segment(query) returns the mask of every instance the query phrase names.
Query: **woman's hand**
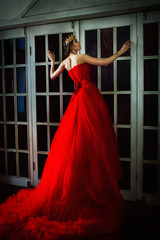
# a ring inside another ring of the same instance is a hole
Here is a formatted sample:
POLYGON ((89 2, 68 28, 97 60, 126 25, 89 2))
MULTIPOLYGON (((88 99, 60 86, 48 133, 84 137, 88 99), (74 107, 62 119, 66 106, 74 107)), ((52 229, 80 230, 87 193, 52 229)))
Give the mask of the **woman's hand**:
POLYGON ((48 50, 48 51, 47 55, 50 60, 50 61, 55 62, 55 56, 54 52, 52 52, 48 50))
POLYGON ((125 42, 120 50, 121 54, 125 53, 131 46, 132 42, 128 40, 129 41, 125 42))

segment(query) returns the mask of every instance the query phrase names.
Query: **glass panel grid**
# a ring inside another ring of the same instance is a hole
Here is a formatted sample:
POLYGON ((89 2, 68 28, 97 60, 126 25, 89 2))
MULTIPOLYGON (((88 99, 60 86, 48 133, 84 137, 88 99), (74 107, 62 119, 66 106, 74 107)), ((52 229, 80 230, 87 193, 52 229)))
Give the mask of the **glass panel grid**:
POLYGON ((144 194, 156 194, 160 191, 158 183, 160 179, 160 172, 159 168, 160 164, 159 162, 160 150, 160 116, 159 112, 160 102, 160 70, 159 72, 160 64, 160 58, 158 54, 160 53, 160 38, 159 40, 160 32, 160 23, 155 22, 143 24, 143 75, 144 77, 143 86, 143 144, 142 170, 143 179, 142 190, 144 194))
MULTIPOLYGON (((130 49, 127 53, 122 56, 116 61, 106 67, 98 67, 97 73, 97 77, 96 81, 109 111, 117 134, 117 140, 119 144, 120 157, 122 162, 122 169, 124 173, 124 178, 120 185, 122 189, 130 190, 131 186, 131 166, 130 162, 132 158, 131 151, 132 118, 131 113, 132 100, 131 77, 131 52, 130 49), (127 168, 127 174, 125 172, 127 168)), ((130 26, 123 27, 116 27, 101 29, 85 30, 85 41, 86 53, 91 55, 95 57, 100 57, 104 58, 113 55, 113 53, 117 52, 125 41, 130 40, 130 26)), ((93 76, 96 76, 95 72, 93 76)))
POLYGON ((55 67, 56 70, 64 57, 63 42, 65 38, 70 32, 67 33, 51 34, 36 36, 34 37, 35 51, 35 83, 36 114, 36 118, 37 150, 36 148, 37 156, 37 165, 38 167, 37 178, 41 178, 42 173, 45 161, 49 152, 51 143, 54 136, 58 127, 60 121, 66 109, 70 99, 74 90, 74 83, 69 77, 67 71, 64 71, 62 75, 53 80, 50 79, 50 68, 51 64, 50 61, 46 55, 47 50, 54 51, 56 56, 55 67), (39 56, 37 43, 40 39, 42 42, 41 56, 39 56))
POLYGON ((20 177, 27 177, 28 179, 29 174, 21 174, 23 165, 24 164, 23 159, 25 162, 25 167, 29 169, 29 160, 28 131, 28 125, 29 127, 28 118, 28 90, 26 78, 27 71, 26 56, 26 40, 25 36, 20 38, 13 38, 6 40, 1 40, 2 49, 1 54, 0 81, 0 104, 2 116, 0 120, 2 124, 3 128, 3 137, 1 136, 3 141, 0 147, 0 154, 2 157, 1 161, 2 163, 2 170, 0 174, 5 175, 20 177), (25 127, 25 132, 21 129, 25 127), (24 158, 24 154, 26 154, 27 158, 24 158), (7 60, 7 55, 9 56, 7 60))

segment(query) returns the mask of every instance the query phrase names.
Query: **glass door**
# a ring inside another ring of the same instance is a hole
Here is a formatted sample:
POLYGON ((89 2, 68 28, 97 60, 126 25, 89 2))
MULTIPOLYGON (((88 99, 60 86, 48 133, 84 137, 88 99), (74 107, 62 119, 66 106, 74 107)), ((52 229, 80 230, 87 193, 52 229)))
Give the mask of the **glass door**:
POLYGON ((155 11, 153 12, 147 12, 147 14, 141 13, 138 14, 138 27, 137 31, 138 39, 138 83, 138 106, 139 110, 138 121, 138 161, 137 172, 138 170, 137 195, 138 199, 144 199, 147 203, 160 205, 160 111, 158 111, 160 108, 160 16, 160 11, 155 11))
POLYGON ((67 71, 63 71, 65 72, 56 79, 52 80, 50 78, 50 61, 47 56, 47 50, 54 51, 56 57, 55 60, 55 68, 57 68, 60 63, 64 58, 63 43, 67 35, 74 31, 78 39, 79 37, 79 23, 77 22, 72 23, 68 22, 69 23, 51 24, 42 26, 38 26, 30 28, 30 45, 31 63, 32 107, 33 136, 33 153, 34 151, 32 169, 33 173, 34 185, 38 185, 39 181, 41 177, 44 165, 48 154, 50 150, 50 146, 53 138, 63 114, 66 109, 72 94, 74 90, 74 85, 73 81, 69 77, 67 71))
POLYGON ((92 80, 96 83, 103 97, 110 112, 113 122, 117 138, 123 175, 123 179, 120 183, 120 187, 123 195, 126 200, 136 200, 136 133, 136 120, 137 116, 136 111, 136 87, 137 83, 136 72, 136 14, 131 14, 129 15, 112 17, 81 21, 80 24, 80 39, 82 46, 82 52, 98 58, 106 58, 117 52, 127 40, 131 40, 133 44, 130 50, 128 51, 107 67, 95 66, 92 67, 91 76, 92 80))
POLYGON ((30 113, 30 87, 28 81, 28 70, 27 47, 28 39, 25 28, 20 28, 18 29, 2 31, 0 39, 0 182, 10 184, 22 186, 28 186, 32 177, 31 176, 31 163, 30 159, 32 158, 32 146, 30 145, 31 139, 31 121, 29 111, 30 113))

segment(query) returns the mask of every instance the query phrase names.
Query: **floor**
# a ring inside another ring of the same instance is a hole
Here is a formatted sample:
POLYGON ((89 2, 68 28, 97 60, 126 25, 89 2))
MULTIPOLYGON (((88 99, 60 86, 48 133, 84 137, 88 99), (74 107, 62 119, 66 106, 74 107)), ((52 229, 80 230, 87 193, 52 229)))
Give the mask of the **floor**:
MULTIPOLYGON (((124 217, 124 223, 121 229, 121 231, 119 235, 118 240, 129 240, 144 239, 144 240, 148 239, 153 240, 160 239, 160 207, 155 206, 147 205, 142 202, 125 202, 124 217)), ((14 194, 18 192, 21 188, 22 187, 7 185, 0 184, 0 203, 1 203, 8 197, 12 194, 14 194)))

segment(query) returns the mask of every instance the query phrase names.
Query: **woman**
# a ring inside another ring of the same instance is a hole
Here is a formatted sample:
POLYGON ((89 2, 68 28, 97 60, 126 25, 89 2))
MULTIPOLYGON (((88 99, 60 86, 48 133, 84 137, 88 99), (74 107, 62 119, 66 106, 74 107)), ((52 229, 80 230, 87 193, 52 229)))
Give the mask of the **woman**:
POLYGON ((51 149, 47 159, 39 185, 34 189, 24 189, 19 191, 17 195, 12 196, 0 206, 0 239, 57 239, 87 239, 113 239, 116 235, 120 224, 123 207, 123 199, 118 186, 119 179, 121 178, 121 170, 117 147, 116 139, 109 114, 103 99, 97 87, 90 79, 90 64, 106 66, 130 48, 131 42, 127 41, 120 50, 115 55, 103 60, 91 57, 85 54, 77 55, 81 47, 75 36, 72 34, 66 39, 65 43, 67 58, 60 65, 58 69, 54 71, 55 54, 48 51, 48 56, 51 61, 51 68, 50 77, 54 79, 66 69, 76 85, 73 95, 52 142, 51 149))

